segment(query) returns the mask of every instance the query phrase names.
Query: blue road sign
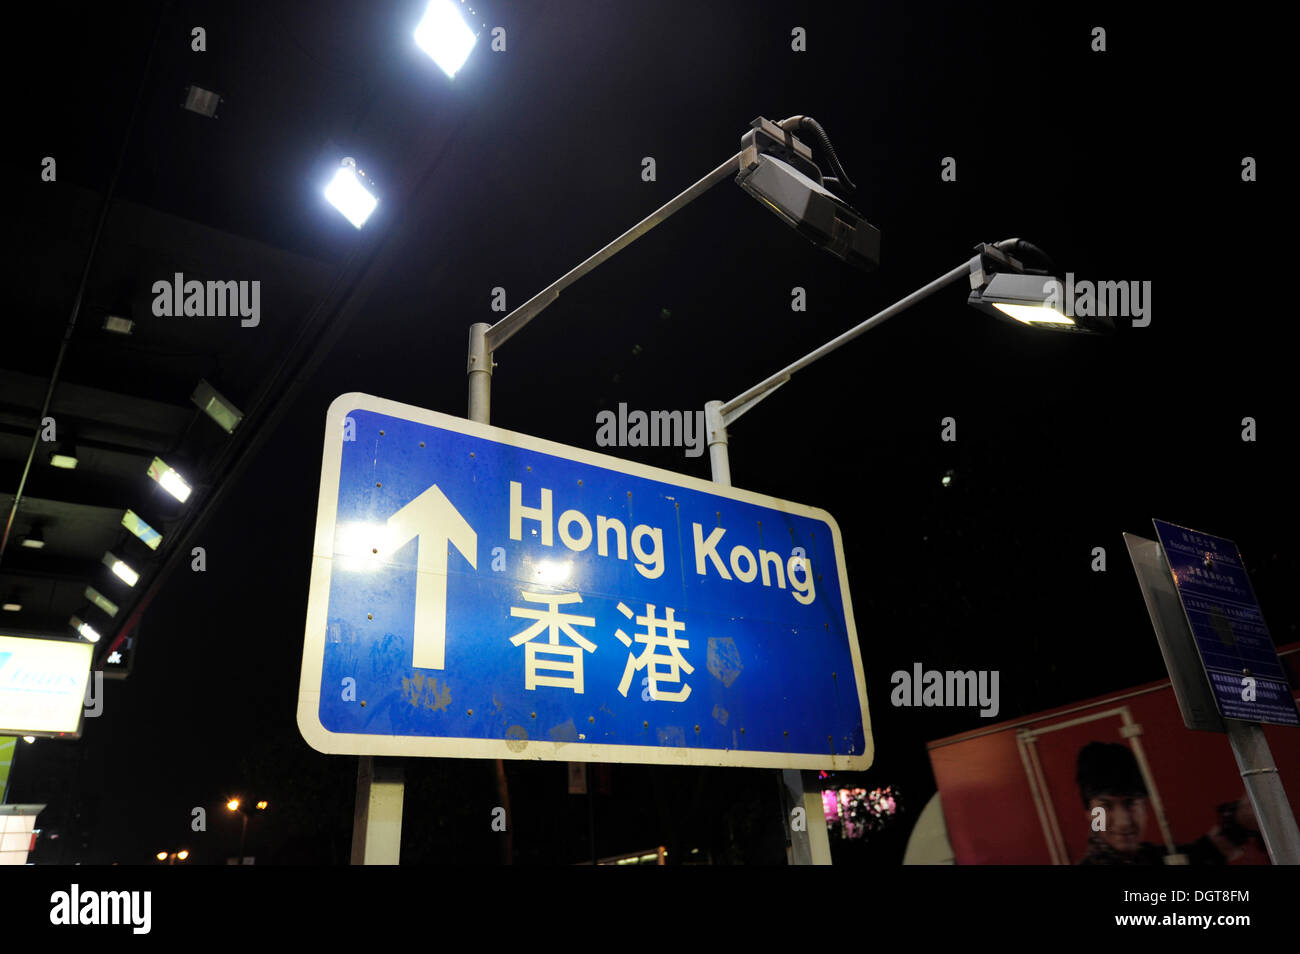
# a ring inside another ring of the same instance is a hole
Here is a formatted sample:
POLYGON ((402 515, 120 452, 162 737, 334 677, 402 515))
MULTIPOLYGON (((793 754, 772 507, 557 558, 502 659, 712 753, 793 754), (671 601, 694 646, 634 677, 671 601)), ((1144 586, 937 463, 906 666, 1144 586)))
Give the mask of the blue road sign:
POLYGON ((354 392, 335 399, 328 412, 298 707, 300 733, 319 752, 352 754, 516 758, 860 770, 870 766, 873 751, 865 687, 838 526, 827 512, 354 392))
POLYGON ((1153 521, 1219 711, 1225 719, 1296 726, 1300 719, 1284 668, 1268 631, 1239 552, 1233 541, 1161 521, 1153 521))

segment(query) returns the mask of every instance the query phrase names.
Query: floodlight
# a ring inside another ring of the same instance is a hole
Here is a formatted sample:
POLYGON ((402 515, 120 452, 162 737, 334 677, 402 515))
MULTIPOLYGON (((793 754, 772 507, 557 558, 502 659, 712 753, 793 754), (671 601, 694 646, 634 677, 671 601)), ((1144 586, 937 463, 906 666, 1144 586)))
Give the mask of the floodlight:
POLYGON ((21 541, 21 546, 32 549, 40 549, 44 548, 45 544, 42 531, 38 529, 32 529, 21 541))
POLYGON ((8 612, 18 612, 22 610, 22 604, 15 602, 7 602, 3 604, 3 611, 8 612))
POLYGON ((87 586, 84 592, 85 597, 110 617, 115 617, 119 608, 117 604, 110 600, 92 586, 87 586))
POLYGON ((162 539, 162 535, 141 518, 131 509, 126 510, 122 519, 122 525, 132 532, 135 536, 152 549, 156 550, 162 539))
POLYGON ((186 850, 183 850, 179 852, 178 851, 177 856, 178 860, 184 861, 188 859, 190 853, 186 850))
POLYGON ((215 92, 194 85, 186 87, 183 107, 188 110, 210 118, 215 118, 215 113, 223 98, 215 92))
POLYGON ((104 318, 103 330, 118 334, 128 335, 132 333, 134 324, 133 320, 120 316, 109 315, 104 318))
POLYGON ((240 801, 237 799, 232 799, 226 803, 227 809, 233 812, 238 810, 240 806, 240 801))
POLYGON ((165 861, 169 857, 168 852, 162 851, 157 853, 155 857, 159 861, 165 861))
POLYGON ((366 187, 364 173, 357 170, 355 160, 346 157, 324 192, 325 198, 359 230, 376 207, 378 200, 366 187))
POLYGON ((129 585, 134 587, 139 578, 139 574, 127 564, 111 552, 106 552, 101 561, 117 576, 129 585))
POLYGON ((190 399, 224 430, 230 434, 242 419, 243 413, 219 393, 206 380, 200 379, 190 399))
POLYGON ((90 642, 94 643, 99 641, 101 637, 99 633, 88 623, 83 621, 75 615, 69 618, 69 622, 73 629, 90 642))
POLYGON ((186 502, 191 492, 191 487, 179 474, 179 473, 159 458, 154 458, 148 470, 148 476, 156 482, 180 502, 186 502))
POLYGON ((476 42, 477 34, 467 23, 462 11, 474 16, 474 11, 461 2, 450 0, 430 0, 423 17, 414 33, 415 42, 451 79, 463 65, 476 42))
POLYGON ((979 310, 1003 320, 1048 330, 1090 333, 1098 333, 1113 330, 1113 324, 1107 316, 1079 319, 1065 313, 1060 282, 1050 275, 998 272, 989 276, 985 282, 970 293, 968 303, 979 310))
POLYGON ((790 164, 771 155, 761 154, 755 158, 753 168, 738 175, 737 182, 742 188, 816 245, 848 263, 870 272, 878 266, 880 251, 880 232, 853 209, 820 184, 790 164))
POLYGON ((59 452, 51 452, 49 456, 49 461, 52 466, 61 469, 66 469, 71 470, 76 468, 79 462, 75 452, 75 448, 71 444, 67 444, 61 448, 59 452))

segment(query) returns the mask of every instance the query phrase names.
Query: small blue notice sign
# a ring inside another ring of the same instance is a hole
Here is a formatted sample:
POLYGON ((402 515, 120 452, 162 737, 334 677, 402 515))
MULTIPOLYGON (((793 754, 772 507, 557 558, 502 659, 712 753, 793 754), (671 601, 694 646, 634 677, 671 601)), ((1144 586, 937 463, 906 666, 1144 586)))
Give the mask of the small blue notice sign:
POLYGON ((1300 719, 1287 677, 1267 628, 1235 542, 1161 521, 1153 521, 1219 711, 1223 718, 1298 727, 1300 719))

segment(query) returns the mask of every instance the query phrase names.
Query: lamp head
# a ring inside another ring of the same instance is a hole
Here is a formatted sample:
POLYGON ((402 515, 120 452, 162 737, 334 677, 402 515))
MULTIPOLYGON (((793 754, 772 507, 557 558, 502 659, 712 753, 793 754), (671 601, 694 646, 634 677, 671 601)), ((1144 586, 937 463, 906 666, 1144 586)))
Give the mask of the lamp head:
POLYGON ((1040 270, 1029 269, 994 246, 981 246, 980 253, 972 263, 971 292, 967 302, 978 310, 1004 321, 1046 330, 1091 334, 1103 334, 1114 331, 1113 323, 1107 316, 1089 317, 1074 316, 1066 298, 1064 285, 1055 277, 1040 270))
POLYGON ((858 212, 824 186, 820 172, 811 158, 811 151, 788 131, 760 117, 742 140, 740 168, 736 181, 744 190, 813 243, 841 259, 866 271, 874 271, 879 262, 880 232, 858 212))

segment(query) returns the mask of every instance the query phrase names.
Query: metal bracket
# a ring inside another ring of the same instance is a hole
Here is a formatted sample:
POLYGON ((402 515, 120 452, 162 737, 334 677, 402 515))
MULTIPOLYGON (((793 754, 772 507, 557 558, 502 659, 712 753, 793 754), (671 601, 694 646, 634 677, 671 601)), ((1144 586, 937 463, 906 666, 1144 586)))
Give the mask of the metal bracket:
POLYGON ((819 184, 823 181, 820 170, 812 158, 812 150, 789 131, 761 116, 751 122, 751 130, 742 137, 739 166, 738 181, 744 179, 758 164, 759 155, 769 155, 786 162, 819 184))

